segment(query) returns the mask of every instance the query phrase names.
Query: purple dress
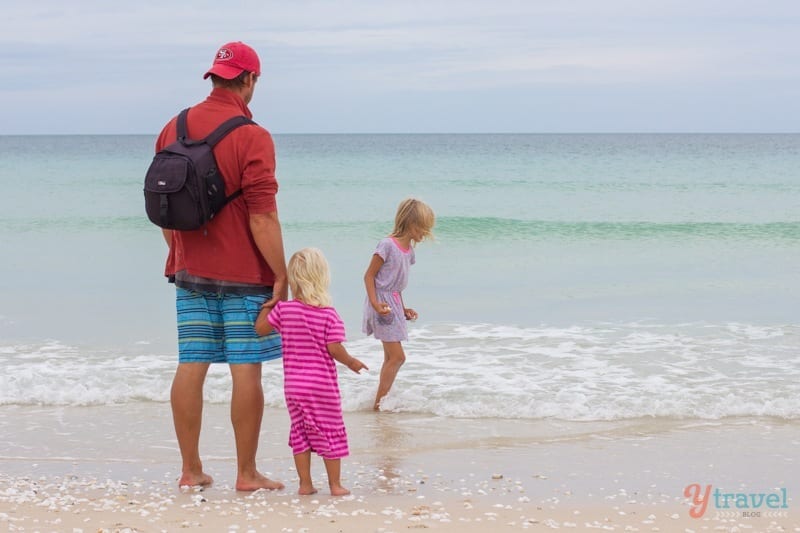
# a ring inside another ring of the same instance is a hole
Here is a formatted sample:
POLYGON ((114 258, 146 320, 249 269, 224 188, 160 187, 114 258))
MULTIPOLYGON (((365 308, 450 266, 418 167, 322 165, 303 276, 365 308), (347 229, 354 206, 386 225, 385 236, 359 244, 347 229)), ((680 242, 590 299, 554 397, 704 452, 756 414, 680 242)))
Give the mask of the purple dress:
POLYGON ((381 257, 384 262, 375 277, 376 296, 379 302, 386 302, 391 308, 391 312, 387 315, 381 315, 372 308, 368 297, 365 299, 362 330, 366 335, 373 335, 378 340, 390 342, 395 342, 407 340, 407 330, 401 293, 407 287, 410 268, 415 262, 415 256, 413 247, 405 249, 392 237, 387 237, 379 242, 374 253, 381 257))

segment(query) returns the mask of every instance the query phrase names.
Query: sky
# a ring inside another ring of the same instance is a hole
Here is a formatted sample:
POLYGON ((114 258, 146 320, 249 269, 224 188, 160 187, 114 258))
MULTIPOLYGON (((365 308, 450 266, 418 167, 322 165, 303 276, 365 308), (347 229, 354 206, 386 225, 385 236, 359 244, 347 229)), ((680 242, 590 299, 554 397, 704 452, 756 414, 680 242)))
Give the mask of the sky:
POLYGON ((255 120, 274 133, 663 132, 800 132, 800 0, 677 0, 422 0, 288 0, 160 2, 153 1, 115 2, 103 0, 4 2, 0 31, 0 134, 154 134, 182 108, 203 100, 210 90, 210 81, 201 79, 221 44, 241 40, 255 48, 261 57, 262 73, 251 107, 255 120))

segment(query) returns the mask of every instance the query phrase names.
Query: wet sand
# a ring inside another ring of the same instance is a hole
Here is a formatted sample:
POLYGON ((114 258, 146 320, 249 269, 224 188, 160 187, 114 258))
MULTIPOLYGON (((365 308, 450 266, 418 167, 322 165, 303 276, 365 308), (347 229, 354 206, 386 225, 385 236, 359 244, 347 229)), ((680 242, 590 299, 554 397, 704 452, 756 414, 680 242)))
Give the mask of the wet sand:
POLYGON ((800 423, 768 418, 747 418, 716 421, 644 419, 612 422, 568 422, 551 420, 457 419, 395 413, 345 412, 352 454, 342 462, 342 482, 353 494, 343 497, 329 496, 322 461, 314 455, 312 472, 319 494, 298 497, 294 465, 287 445, 288 417, 281 409, 265 411, 258 467, 270 477, 286 483, 284 491, 235 492, 235 475, 232 434, 225 405, 206 405, 201 446, 206 469, 215 479, 214 486, 201 490, 177 488, 179 461, 168 404, 145 403, 92 407, 0 407, 0 526, 12 531, 172 531, 194 529, 210 531, 405 531, 416 529, 451 531, 546 529, 641 531, 800 531, 800 514, 796 497, 800 488, 800 423), (693 502, 683 492, 691 484, 734 496, 711 498, 701 518, 690 517, 693 502), (779 507, 770 507, 757 494, 777 494, 779 507))

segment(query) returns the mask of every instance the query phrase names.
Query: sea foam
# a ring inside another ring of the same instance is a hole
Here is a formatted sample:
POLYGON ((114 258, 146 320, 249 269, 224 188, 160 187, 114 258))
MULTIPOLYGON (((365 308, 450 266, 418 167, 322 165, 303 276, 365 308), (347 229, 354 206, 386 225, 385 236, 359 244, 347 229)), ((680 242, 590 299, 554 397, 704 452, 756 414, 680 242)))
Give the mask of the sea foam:
MULTIPOLYGON (((766 326, 739 323, 705 324, 602 323, 567 327, 514 327, 506 325, 439 323, 413 328, 404 347, 408 358, 382 408, 390 411, 433 414, 448 417, 497 417, 513 419, 616 420, 644 417, 717 419, 730 416, 770 416, 800 419, 800 400, 794 390, 800 377, 800 362, 796 356, 800 325, 766 326)), ((147 343, 137 343, 122 353, 86 349, 51 341, 38 344, 0 345, 0 405, 96 405, 147 401, 167 402, 176 362, 174 354, 149 353, 147 343)), ((350 352, 364 361, 372 370, 358 375, 338 366, 344 411, 370 410, 383 357, 380 341, 361 337, 346 343, 350 352)), ((226 365, 214 365, 209 372, 205 392, 207 402, 226 403, 230 396, 230 377, 226 365)), ((265 404, 272 407, 283 407, 281 363, 276 360, 263 366, 265 404)))

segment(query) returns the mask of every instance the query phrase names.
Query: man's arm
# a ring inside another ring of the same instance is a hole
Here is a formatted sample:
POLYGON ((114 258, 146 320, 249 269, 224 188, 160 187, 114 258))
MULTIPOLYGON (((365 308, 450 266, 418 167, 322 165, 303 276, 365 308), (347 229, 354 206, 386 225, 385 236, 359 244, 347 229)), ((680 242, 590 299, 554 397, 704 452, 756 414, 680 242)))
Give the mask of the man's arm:
POLYGON ((273 287, 273 298, 266 303, 273 305, 280 300, 288 300, 288 290, 285 257, 281 227, 277 211, 273 211, 265 214, 250 214, 249 219, 250 229, 254 240, 259 250, 275 276, 273 287))

